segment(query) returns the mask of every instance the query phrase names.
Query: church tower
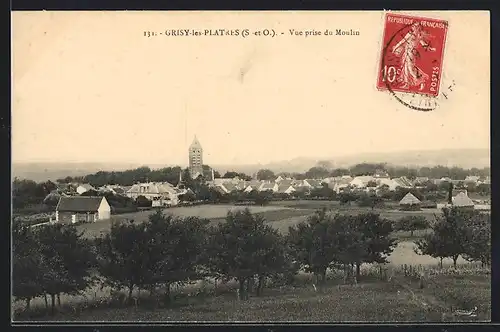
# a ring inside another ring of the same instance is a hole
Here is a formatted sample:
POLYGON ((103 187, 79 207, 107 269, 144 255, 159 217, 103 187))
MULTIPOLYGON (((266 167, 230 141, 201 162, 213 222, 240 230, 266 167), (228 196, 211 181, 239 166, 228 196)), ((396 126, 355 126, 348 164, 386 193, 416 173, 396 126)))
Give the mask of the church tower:
POLYGON ((203 150, 201 145, 196 136, 195 135, 194 139, 189 148, 189 170, 192 178, 198 177, 199 175, 203 175, 203 150))

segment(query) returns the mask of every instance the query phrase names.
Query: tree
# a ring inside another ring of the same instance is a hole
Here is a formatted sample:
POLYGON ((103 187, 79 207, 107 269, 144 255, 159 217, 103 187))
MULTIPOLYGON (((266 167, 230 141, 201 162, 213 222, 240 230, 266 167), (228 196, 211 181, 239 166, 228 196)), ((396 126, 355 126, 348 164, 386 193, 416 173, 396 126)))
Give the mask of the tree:
MULTIPOLYGON (((268 204, 271 200, 273 195, 272 191, 255 191, 255 203, 257 205, 264 206, 268 204)), ((252 191, 252 195, 254 192, 254 191, 252 191)))
POLYGON ((350 168, 350 172, 353 176, 372 175, 381 170, 386 170, 386 165, 382 163, 361 163, 355 165, 350 168))
POLYGON ((306 178, 315 179, 321 179, 329 176, 330 172, 329 169, 323 167, 317 166, 310 168, 305 174, 306 178))
POLYGON ((346 191, 342 192, 338 195, 340 203, 343 204, 349 204, 349 206, 351 202, 356 201, 358 197, 353 192, 349 191, 346 191))
POLYGON ((474 218, 471 218, 467 228, 467 241, 465 241, 465 253, 463 254, 464 258, 470 261, 477 261, 481 262, 483 266, 485 265, 489 266, 491 263, 491 214, 481 213, 474 213, 474 218))
POLYGON ((136 198, 136 205, 139 207, 151 207, 152 205, 152 201, 145 197, 146 196, 141 195, 136 198))
POLYGON ((330 188, 326 186, 324 186, 320 188, 315 188, 311 190, 310 195, 312 197, 322 198, 329 199, 334 199, 335 197, 335 192, 330 188))
POLYGON ((453 192, 453 183, 450 182, 449 184, 448 191, 448 204, 452 204, 453 192))
POLYGON ((154 214, 150 215, 149 220, 145 228, 145 235, 148 241, 144 250, 146 257, 145 275, 143 284, 153 292, 156 286, 161 285, 165 286, 165 290, 164 299, 165 303, 169 303, 171 299, 170 294, 170 288, 173 283, 181 283, 199 276, 197 269, 200 264, 204 264, 206 257, 204 257, 206 240, 205 236, 207 220, 200 219, 195 217, 181 218, 177 218, 170 215, 165 215, 159 210, 154 214))
POLYGON ((421 216, 409 215, 410 216, 405 216, 395 223, 395 230, 405 231, 409 231, 410 232, 410 236, 413 236, 414 231, 426 229, 430 227, 429 223, 425 216, 421 216))
POLYGON ((20 224, 14 224, 12 231, 12 252, 13 270, 12 287, 13 295, 17 298, 26 301, 26 310, 30 309, 30 303, 31 299, 43 294, 42 284, 41 284, 43 273, 41 266, 42 259, 40 253, 37 249, 38 245, 35 235, 30 227, 24 226, 20 224))
POLYGON ((195 186, 195 182, 193 178, 192 180, 191 174, 189 170, 189 168, 185 168, 182 173, 182 178, 181 187, 187 189, 193 189, 195 186))
MULTIPOLYGON (((440 267, 444 266, 443 265, 443 259, 450 256, 448 250, 447 252, 446 244, 442 242, 438 235, 435 233, 425 235, 423 239, 419 239, 416 243, 416 247, 414 250, 416 254, 423 255, 428 255, 432 257, 440 259, 440 267)), ((435 231, 442 226, 442 225, 436 227, 435 231)))
POLYGON ((268 169, 262 169, 257 172, 257 176, 256 176, 258 180, 273 180, 275 179, 275 175, 274 172, 268 169))
POLYGON ((328 214, 326 209, 316 211, 314 215, 309 217, 306 222, 302 222, 289 228, 288 241, 293 251, 295 258, 306 271, 314 274, 320 285, 324 285, 326 281, 326 272, 334 260, 338 251, 335 242, 336 231, 334 225, 332 217, 328 214))
POLYGON ((284 257, 284 243, 277 231, 270 226, 265 224, 265 220, 260 216, 251 214, 248 208, 242 211, 228 212, 225 223, 221 223, 211 228, 209 241, 210 265, 212 270, 229 279, 234 277, 239 283, 240 299, 248 299, 249 281, 258 275, 260 284, 259 295, 263 286, 262 282, 264 277, 279 271, 285 266, 284 257))
POLYGON ((247 181, 251 180, 251 176, 248 176, 247 174, 239 172, 233 171, 228 171, 224 174, 223 178, 233 178, 238 177, 239 179, 247 181))
POLYGON ((356 201, 357 201, 358 205, 362 207, 369 207, 373 210, 376 207, 382 205, 383 201, 381 198, 375 195, 372 195, 364 193, 360 194, 356 201))
POLYGON ((316 166, 323 169, 330 170, 333 168, 333 163, 331 161, 325 160, 320 160, 322 161, 318 161, 316 166))
POLYGON ((451 257, 453 261, 454 267, 456 267, 458 257, 467 253, 468 228, 477 211, 468 211, 459 209, 460 208, 443 208, 441 217, 436 217, 436 221, 432 227, 432 234, 417 242, 417 247, 416 252, 420 254, 427 254, 433 257, 441 258, 451 257))
POLYGON ((112 223, 110 232, 101 237, 96 239, 96 244, 98 251, 99 272, 105 279, 105 284, 116 289, 128 288, 128 294, 129 302, 132 298, 132 293, 135 287, 141 288, 145 285, 146 281, 149 276, 148 266, 150 258, 148 256, 148 245, 151 240, 145 231, 146 223, 137 223, 133 222, 112 223))
POLYGON ((197 195, 191 191, 189 190, 183 194, 179 195, 179 199, 182 201, 187 202, 192 202, 196 200, 197 199, 197 195))
POLYGON ((361 260, 355 262, 356 266, 356 275, 359 280, 360 274, 360 269, 361 263, 387 263, 387 258, 392 252, 396 244, 396 240, 390 237, 393 230, 391 221, 381 218, 379 214, 369 212, 355 216, 354 217, 355 230, 356 228, 362 235, 362 243, 366 249, 361 260))
POLYGON ((39 245, 38 249, 41 256, 41 262, 40 266, 43 272, 41 283, 43 291, 51 296, 51 303, 52 313, 54 313, 55 307, 55 298, 64 293, 71 295, 79 294, 92 285, 94 280, 91 274, 91 269, 96 265, 95 256, 90 241, 83 237, 83 233, 78 233, 77 229, 73 226, 58 224, 41 226, 37 228, 35 234, 39 245))
POLYGON ((345 168, 337 168, 332 171, 331 170, 330 176, 335 177, 347 175, 350 175, 350 173, 349 169, 345 168))

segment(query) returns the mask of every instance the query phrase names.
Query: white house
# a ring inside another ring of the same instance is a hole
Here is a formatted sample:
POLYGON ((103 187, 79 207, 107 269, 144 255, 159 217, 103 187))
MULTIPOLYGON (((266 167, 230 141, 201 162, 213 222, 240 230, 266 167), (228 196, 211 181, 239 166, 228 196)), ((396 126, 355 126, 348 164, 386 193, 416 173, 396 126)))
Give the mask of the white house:
POLYGON ((382 186, 386 185, 390 191, 395 191, 397 187, 401 186, 395 180, 387 178, 379 178, 381 179, 377 179, 377 184, 378 188, 382 187, 382 186))
POLYGON ((477 184, 480 179, 480 177, 478 176, 467 176, 464 181, 466 183, 470 183, 477 184))
POLYGON ((350 181, 350 185, 357 188, 365 188, 368 184, 370 181, 374 181, 375 179, 374 177, 370 176, 356 176, 350 181))
POLYGON ((61 197, 56 207, 56 222, 64 223, 91 222, 95 222, 98 220, 102 220, 109 219, 111 214, 111 208, 105 197, 81 196, 72 196, 68 197, 61 197))
POLYGON ((90 190, 97 190, 94 187, 89 184, 81 184, 76 188, 76 192, 80 195, 90 190))
POLYGON ((139 183, 134 185, 126 192, 126 196, 133 199, 137 199, 139 196, 143 196, 152 201, 152 206, 157 206, 176 205, 178 202, 178 197, 179 193, 174 186, 167 182, 150 182, 146 183, 139 183))

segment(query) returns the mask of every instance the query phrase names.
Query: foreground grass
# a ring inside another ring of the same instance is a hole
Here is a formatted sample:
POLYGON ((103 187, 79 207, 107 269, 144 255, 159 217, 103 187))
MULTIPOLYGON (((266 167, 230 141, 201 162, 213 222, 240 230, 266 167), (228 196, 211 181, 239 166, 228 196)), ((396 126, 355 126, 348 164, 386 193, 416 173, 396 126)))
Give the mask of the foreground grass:
POLYGON ((410 278, 402 277, 389 281, 375 281, 365 280, 356 286, 335 284, 339 280, 332 280, 322 292, 315 292, 311 286, 290 286, 273 289, 266 289, 263 297, 252 297, 247 301, 238 301, 234 292, 226 292, 217 296, 199 296, 195 297, 179 296, 171 308, 152 308, 140 303, 137 307, 107 308, 90 309, 81 313, 63 312, 53 317, 44 317, 36 319, 43 321, 51 320, 62 321, 134 321, 138 322, 169 321, 263 321, 273 322, 296 321, 353 322, 369 321, 374 322, 388 321, 392 322, 417 321, 436 322, 453 320, 445 316, 456 309, 468 309, 478 306, 478 317, 474 320, 489 321, 491 316, 490 277, 486 274, 462 275, 437 274, 430 277, 424 288, 420 288, 418 283, 410 278))

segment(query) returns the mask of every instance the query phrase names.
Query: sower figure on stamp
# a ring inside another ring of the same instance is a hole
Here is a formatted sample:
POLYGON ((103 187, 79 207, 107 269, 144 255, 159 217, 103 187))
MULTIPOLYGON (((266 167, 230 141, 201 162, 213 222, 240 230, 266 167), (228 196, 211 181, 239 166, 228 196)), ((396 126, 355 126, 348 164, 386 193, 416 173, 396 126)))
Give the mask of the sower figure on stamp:
POLYGON ((393 47, 392 52, 394 54, 401 57, 401 75, 399 79, 402 85, 401 88, 408 88, 411 86, 420 86, 418 90, 423 90, 426 82, 429 78, 429 75, 427 74, 416 65, 418 54, 417 48, 419 44, 429 51, 435 51, 435 48, 431 47, 428 40, 433 37, 433 36, 425 32, 419 23, 415 23, 411 26, 411 30, 393 47))

